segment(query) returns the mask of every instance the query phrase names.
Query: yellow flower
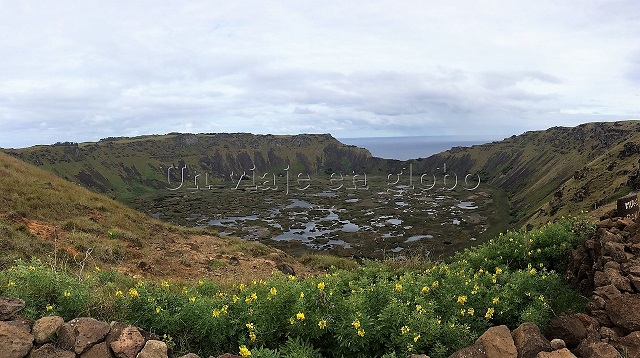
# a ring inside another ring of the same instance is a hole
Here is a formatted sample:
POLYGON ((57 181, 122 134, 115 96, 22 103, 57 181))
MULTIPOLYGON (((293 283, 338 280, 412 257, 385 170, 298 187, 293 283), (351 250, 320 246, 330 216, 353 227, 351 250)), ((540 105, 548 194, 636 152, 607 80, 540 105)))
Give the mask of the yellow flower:
POLYGON ((245 286, 246 288, 245 284, 241 283, 239 286, 239 289, 240 291, 244 290, 245 286))
POLYGON ((46 306, 46 311, 51 311, 53 310, 53 306, 49 304, 46 306))
POLYGON ((485 313, 485 318, 490 319, 491 319, 495 311, 494 308, 488 308, 486 314, 485 313))
POLYGON ((438 281, 434 281, 432 284, 432 288, 437 288, 439 286, 439 282, 438 281))
POLYGON ((467 296, 459 296, 457 300, 457 303, 460 304, 465 304, 467 300, 467 296))
POLYGON ((296 277, 292 275, 288 275, 289 280, 295 280, 296 278, 296 277))
POLYGON ((501 268, 497 267, 496 267, 495 271, 496 275, 498 275, 502 273, 503 271, 501 268))
POLYGON ((13 281, 9 281, 7 285, 9 287, 15 286, 15 282, 13 281))
POLYGON ((136 284, 137 287, 141 287, 144 286, 144 282, 142 281, 138 281, 136 284))
POLYGON ((214 309, 212 312, 212 316, 215 317, 219 317, 220 313, 221 312, 217 309, 214 309))
POLYGON ((132 297, 139 297, 139 294, 137 290, 133 288, 129 289, 129 295, 132 297))
POLYGON ((156 313, 160 313, 162 310, 162 308, 158 306, 156 308, 156 313))
POLYGON ((300 312, 299 311, 296 315, 296 318, 301 321, 305 319, 305 317, 304 313, 300 312))
POLYGON ((357 332, 358 336, 363 337, 365 335, 365 331, 363 329, 359 329, 357 332))
POLYGON ((255 342, 257 337, 256 338, 256 334, 254 332, 250 332, 249 334, 249 338, 250 338, 252 342, 255 342))
POLYGON ((204 284, 204 282, 201 278, 199 281, 198 279, 198 284, 199 286, 203 286, 204 284))
POLYGON ((96 272, 100 272, 101 270, 101 268, 97 266, 94 267, 96 268, 94 268, 96 272))
POLYGON ((193 303, 194 302, 196 301, 196 297, 194 296, 190 297, 189 296, 189 301, 193 303))
POLYGON ((228 314, 228 305, 223 305, 223 306, 221 310, 222 313, 227 314, 228 314))
POLYGON ((463 317, 466 313, 466 310, 465 309, 461 309, 460 313, 463 317))
POLYGON ((327 324, 326 320, 322 320, 318 322, 318 327, 319 325, 320 329, 325 329, 327 325, 327 324))
POLYGON ((123 296, 123 292, 121 290, 117 290, 115 293, 116 298, 117 297, 121 297, 123 296))
POLYGON ((403 288, 401 284, 395 284, 395 286, 394 290, 397 292, 402 292, 402 290, 403 288))
POLYGON ((417 342, 421 337, 420 333, 419 335, 418 333, 415 337, 414 335, 414 342, 417 342))
POLYGON ((540 295, 539 298, 540 301, 544 302, 545 300, 545 299, 544 295, 540 295))
POLYGON ((255 327, 253 323, 248 323, 245 325, 247 329, 251 330, 255 330, 255 327))
POLYGON ((421 314, 425 313, 425 311, 422 306, 418 304, 417 306, 416 304, 416 311, 421 314))
POLYGON ((239 300, 239 297, 236 295, 234 295, 232 299, 234 304, 235 303, 239 300))
POLYGON ((183 287, 182 290, 182 294, 186 295, 188 293, 188 289, 185 287, 183 287))
POLYGON ((469 308, 467 311, 467 314, 473 316, 475 312, 473 308, 469 308))
POLYGON ((360 321, 356 319, 352 323, 353 327, 357 330, 361 327, 361 325, 360 321))
POLYGON ((532 269, 528 272, 532 275, 535 275, 537 272, 538 271, 534 268, 530 268, 532 269))
POLYGON ((167 281, 163 281, 162 280, 161 285, 164 288, 168 288, 169 286, 169 282, 167 281))
POLYGON ((29 266, 28 269, 32 271, 36 270, 35 269, 35 267, 33 266, 29 266))
POLYGON ((242 357, 247 357, 251 356, 251 353, 249 349, 244 345, 243 345, 239 347, 239 352, 242 357))
POLYGON ((277 289, 274 287, 273 286, 270 290, 270 294, 272 295, 276 295, 277 293, 277 289))
POLYGON ((300 298, 304 298, 304 293, 302 292, 300 292, 299 296, 300 298))
POLYGON ((292 316, 289 321, 292 326, 295 322, 295 320, 292 316))
POLYGON ((251 298, 254 300, 257 300, 258 298, 256 293, 255 292, 251 294, 251 298))
POLYGON ((68 291, 65 291, 63 294, 64 297, 70 297, 71 295, 72 294, 68 291))
POLYGON ((429 292, 430 290, 431 289, 427 286, 423 286, 421 290, 421 292, 425 294, 429 292))
POLYGON ((499 303, 500 300, 499 297, 494 297, 492 301, 492 302, 494 305, 498 303, 499 303))
POLYGON ((325 283, 323 282, 321 282, 317 284, 317 288, 321 291, 323 291, 325 287, 325 283))
POLYGON ((406 326, 402 326, 401 329, 401 334, 403 335, 408 333, 409 331, 410 333, 410 327, 406 326))

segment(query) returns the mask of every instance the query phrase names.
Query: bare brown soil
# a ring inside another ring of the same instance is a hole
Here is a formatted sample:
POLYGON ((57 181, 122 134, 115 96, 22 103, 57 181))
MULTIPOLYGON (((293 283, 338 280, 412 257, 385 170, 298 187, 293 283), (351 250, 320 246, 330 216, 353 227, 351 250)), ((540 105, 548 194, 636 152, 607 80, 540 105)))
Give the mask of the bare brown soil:
MULTIPOLYGON (((285 252, 275 249, 258 246, 254 252, 246 252, 234 251, 234 242, 228 239, 210 235, 182 235, 169 232, 159 232, 149 240, 137 242, 130 242, 106 237, 96 237, 103 243, 117 245, 125 252, 124 258, 115 263, 101 261, 93 257, 84 250, 77 247, 69 240, 70 233, 50 223, 15 216, 0 212, 1 216, 16 224, 23 223, 35 239, 54 243, 56 252, 60 259, 66 259, 72 262, 78 262, 85 260, 88 267, 98 266, 104 269, 112 269, 137 277, 144 277, 157 279, 190 280, 208 278, 222 284, 233 284, 237 282, 249 282, 253 280, 265 279, 275 274, 288 274, 289 267, 299 276, 306 276, 314 273, 285 252)), ((91 217, 92 220, 99 220, 99 217, 91 217)))

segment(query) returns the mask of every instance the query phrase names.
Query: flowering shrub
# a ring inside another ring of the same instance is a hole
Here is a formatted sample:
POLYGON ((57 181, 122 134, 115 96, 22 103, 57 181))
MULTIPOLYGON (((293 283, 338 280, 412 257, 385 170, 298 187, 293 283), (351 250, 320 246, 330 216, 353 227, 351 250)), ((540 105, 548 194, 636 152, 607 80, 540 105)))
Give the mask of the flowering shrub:
POLYGON ((456 350, 470 344, 490 326, 504 324, 513 329, 522 322, 532 321, 544 327, 554 313, 569 309, 580 310, 585 302, 564 284, 556 269, 561 261, 560 255, 582 239, 584 230, 590 227, 576 219, 570 218, 531 232, 510 232, 478 247, 457 254, 451 262, 435 262, 427 270, 392 269, 383 262, 369 262, 354 271, 336 270, 320 277, 301 279, 276 274, 270 279, 223 289, 210 281, 201 279, 191 283, 136 281, 106 270, 98 270, 80 280, 66 273, 54 271, 39 262, 17 262, 15 267, 0 272, 0 294, 24 298, 28 305, 25 313, 32 318, 44 315, 58 314, 67 319, 82 315, 89 315, 107 320, 123 320, 152 331, 172 337, 178 352, 194 352, 204 356, 230 351, 245 357, 289 357, 347 356, 351 357, 404 356, 410 353, 426 353, 433 357, 446 357, 456 350), (581 231, 575 231, 576 223, 583 225, 581 231))

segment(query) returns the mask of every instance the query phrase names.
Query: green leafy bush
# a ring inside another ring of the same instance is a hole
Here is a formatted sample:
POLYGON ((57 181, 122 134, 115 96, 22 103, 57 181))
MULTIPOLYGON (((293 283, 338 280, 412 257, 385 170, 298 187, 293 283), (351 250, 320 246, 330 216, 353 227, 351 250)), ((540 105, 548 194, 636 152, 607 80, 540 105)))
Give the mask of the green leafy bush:
POLYGON ((564 267, 568 250, 592 233, 592 226, 582 219, 569 218, 534 231, 510 232, 476 248, 459 253, 449 262, 433 262, 425 269, 390 266, 382 262, 368 262, 354 270, 335 270, 323 276, 303 279, 277 274, 267 281, 256 281, 226 289, 209 280, 199 280, 191 283, 138 281, 111 271, 95 270, 79 278, 36 261, 28 262, 17 261, 14 267, 0 272, 0 294, 24 298, 28 305, 25 313, 31 318, 58 313, 67 319, 75 316, 88 315, 107 320, 123 320, 157 333, 176 346, 176 352, 194 352, 204 356, 230 352, 257 357, 348 357, 405 356, 412 353, 426 353, 433 357, 444 357, 471 343, 490 326, 504 324, 513 329, 522 322, 532 321, 544 328, 554 314, 570 309, 580 311, 585 300, 567 287, 558 271, 564 267))

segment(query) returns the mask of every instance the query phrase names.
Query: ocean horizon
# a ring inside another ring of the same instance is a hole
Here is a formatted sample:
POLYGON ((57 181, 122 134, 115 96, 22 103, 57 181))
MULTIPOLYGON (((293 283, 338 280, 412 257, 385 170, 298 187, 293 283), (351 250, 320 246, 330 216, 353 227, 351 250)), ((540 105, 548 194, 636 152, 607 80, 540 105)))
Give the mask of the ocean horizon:
POLYGON ((358 146, 369 150, 373 156, 388 159, 407 160, 421 158, 425 158, 458 146, 467 147, 497 141, 504 139, 503 137, 477 136, 463 135, 447 135, 443 136, 412 136, 390 137, 371 137, 349 138, 336 138, 341 142, 345 144, 358 146))

